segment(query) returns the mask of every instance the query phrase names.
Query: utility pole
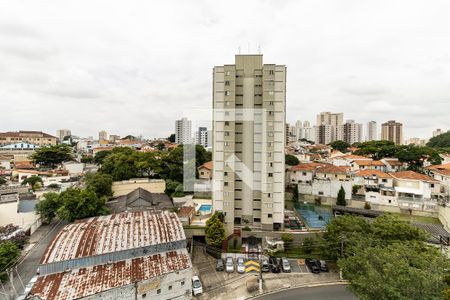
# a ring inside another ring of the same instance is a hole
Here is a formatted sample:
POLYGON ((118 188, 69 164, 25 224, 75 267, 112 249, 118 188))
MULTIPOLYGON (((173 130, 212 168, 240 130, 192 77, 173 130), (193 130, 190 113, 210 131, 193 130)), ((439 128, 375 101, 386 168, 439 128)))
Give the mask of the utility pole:
MULTIPOLYGON (((343 257, 344 251, 344 236, 341 236, 340 246, 341 254, 341 258, 343 257)), ((340 278, 342 281, 343 277, 342 271, 340 268, 339 273, 340 278)))

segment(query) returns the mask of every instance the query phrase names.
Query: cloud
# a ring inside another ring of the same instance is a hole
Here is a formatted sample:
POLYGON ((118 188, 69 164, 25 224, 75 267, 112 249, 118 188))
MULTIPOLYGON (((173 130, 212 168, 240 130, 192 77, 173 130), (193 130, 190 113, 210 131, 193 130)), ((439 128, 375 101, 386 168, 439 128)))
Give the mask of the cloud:
POLYGON ((290 123, 299 119, 314 122, 316 114, 321 111, 345 112, 345 118, 362 122, 395 119, 404 123, 406 136, 429 137, 434 128, 450 129, 450 90, 449 81, 450 21, 446 13, 450 8, 450 2, 437 0, 431 5, 426 1, 391 0, 387 11, 385 1, 318 1, 314 2, 269 0, 261 1, 156 1, 138 2, 130 1, 58 2, 44 0, 37 2, 8 1, 0 12, 0 104, 11 112, 2 117, 0 131, 26 129, 43 130, 53 134, 56 129, 67 127, 80 136, 97 135, 98 130, 106 130, 112 134, 142 134, 148 137, 166 136, 174 130, 174 121, 195 108, 212 109, 212 66, 232 63, 240 45, 243 54, 256 52, 260 44, 266 63, 287 64, 287 118, 290 123))

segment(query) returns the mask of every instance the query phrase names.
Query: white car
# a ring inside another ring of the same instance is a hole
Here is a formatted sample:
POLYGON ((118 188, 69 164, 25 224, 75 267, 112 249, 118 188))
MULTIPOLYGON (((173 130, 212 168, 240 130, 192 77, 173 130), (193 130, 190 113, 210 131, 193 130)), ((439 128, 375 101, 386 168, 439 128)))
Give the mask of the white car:
POLYGON ((231 257, 227 257, 226 260, 226 264, 225 262, 226 268, 226 272, 230 273, 234 272, 234 267, 233 258, 231 257))
POLYGON ((291 267, 289 262, 287 258, 282 258, 282 268, 283 272, 291 272, 291 267))
POLYGON ((192 292, 194 296, 198 295, 203 293, 202 284, 199 277, 197 276, 193 276, 192 279, 192 292))
POLYGON ((240 257, 237 260, 237 272, 240 273, 244 273, 245 271, 245 269, 244 258, 240 257))

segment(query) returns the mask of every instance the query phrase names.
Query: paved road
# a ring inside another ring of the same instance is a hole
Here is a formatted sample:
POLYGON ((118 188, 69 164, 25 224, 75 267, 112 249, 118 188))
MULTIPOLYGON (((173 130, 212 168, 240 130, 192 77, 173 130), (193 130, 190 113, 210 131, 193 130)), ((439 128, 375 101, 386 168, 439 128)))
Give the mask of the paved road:
POLYGON ((296 300, 300 299, 305 300, 352 300, 359 299, 347 290, 345 285, 329 285, 331 286, 307 287, 291 289, 268 295, 256 298, 259 300, 296 300))
MULTIPOLYGON (((47 247, 49 243, 53 240, 54 236, 58 233, 63 226, 67 224, 66 222, 59 222, 57 224, 47 228, 43 226, 37 230, 45 230, 45 232, 41 232, 42 236, 39 240, 26 256, 22 262, 17 266, 17 272, 16 272, 13 272, 14 277, 14 287, 17 293, 18 294, 23 293, 24 289, 23 285, 27 285, 27 284, 36 274, 39 262, 47 247), (17 273, 21 276, 17 276, 17 273)), ((15 293, 14 292, 9 283, 5 287, 6 291, 11 295, 15 293)), ((4 295, 0 294, 0 300, 7 299, 4 295)))

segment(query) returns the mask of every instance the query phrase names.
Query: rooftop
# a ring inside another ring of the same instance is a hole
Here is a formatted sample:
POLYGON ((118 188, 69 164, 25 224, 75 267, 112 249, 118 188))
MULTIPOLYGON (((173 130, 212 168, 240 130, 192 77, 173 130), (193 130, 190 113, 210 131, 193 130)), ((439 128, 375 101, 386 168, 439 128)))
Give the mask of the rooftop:
POLYGON ((205 168, 209 170, 212 170, 213 166, 213 165, 212 161, 207 161, 209 162, 206 162, 199 167, 199 169, 201 168, 205 168))
POLYGON ((314 171, 317 167, 322 166, 325 164, 312 162, 310 163, 301 163, 297 165, 291 167, 290 171, 314 171))
POLYGON ((142 210, 154 208, 161 209, 165 209, 173 207, 173 203, 171 199, 167 194, 163 193, 152 193, 142 188, 137 188, 131 192, 126 195, 120 196, 113 199, 107 202, 108 207, 112 208, 112 212, 117 213, 125 211, 129 211, 142 210))
POLYGON ((0 133, 0 137, 36 137, 51 138, 55 138, 55 139, 57 138, 49 134, 39 131, 17 131, 15 132, 8 132, 0 133))
POLYGON ((385 166, 385 164, 380 161, 376 160, 360 159, 355 159, 354 162, 360 166, 385 166))
POLYGON ((400 172, 390 173, 392 174, 390 175, 397 179, 412 180, 422 181, 435 183, 439 183, 440 182, 426 175, 412 171, 404 171, 400 172))
POLYGON ((362 177, 370 177, 375 176, 381 178, 392 178, 389 174, 378 170, 373 170, 368 169, 364 170, 360 170, 355 173, 355 176, 362 177))
POLYGON ((164 211, 159 212, 149 211, 141 211, 137 212, 127 212, 79 220, 74 223, 65 226, 56 236, 47 249, 39 264, 44 264, 103 254, 132 249, 176 241, 185 240, 185 235, 181 223, 176 214, 164 211))
POLYGON ((51 300, 56 299, 62 300, 83 298, 104 291, 133 284, 142 281, 161 276, 169 273, 181 271, 191 267, 191 263, 186 249, 179 250, 160 253, 152 255, 125 260, 109 264, 98 265, 90 267, 70 270, 65 272, 57 273, 39 277, 31 290, 31 295, 37 296, 41 299, 51 300))

